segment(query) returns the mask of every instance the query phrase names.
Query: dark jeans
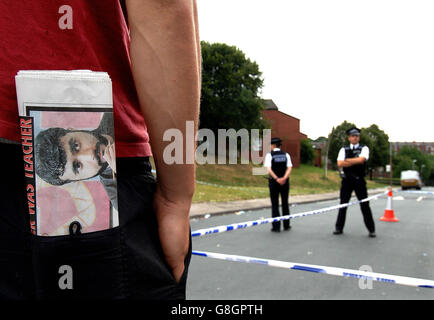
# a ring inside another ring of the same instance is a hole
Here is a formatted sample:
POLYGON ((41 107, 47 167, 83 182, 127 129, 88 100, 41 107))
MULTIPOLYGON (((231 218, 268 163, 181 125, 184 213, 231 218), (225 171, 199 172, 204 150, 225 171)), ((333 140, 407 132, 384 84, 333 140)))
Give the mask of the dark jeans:
MULTIPOLYGON (((280 217, 279 206, 279 196, 280 194, 282 205, 282 215, 284 216, 290 214, 289 209, 288 196, 289 198, 289 178, 284 185, 281 185, 274 180, 270 178, 269 183, 270 196, 272 208, 272 218, 280 217)), ((281 225, 280 221, 271 223, 274 230, 280 230, 280 225, 281 225)), ((290 225, 289 219, 283 221, 283 225, 284 229, 288 229, 290 225)))
POLYGON ((19 146, 0 143, 1 165, 3 171, 0 182, 0 299, 137 299, 185 299, 185 293, 188 268, 191 256, 191 241, 189 252, 185 260, 185 271, 178 284, 173 277, 171 271, 164 258, 159 239, 156 219, 152 204, 156 183, 151 173, 151 166, 147 158, 120 158, 117 162, 118 177, 119 227, 84 234, 48 237, 31 235, 30 230, 23 174, 22 152, 19 146), (71 266, 73 278, 73 289, 61 289, 59 285, 62 275, 59 268, 64 265, 71 266))
MULTIPOLYGON (((366 181, 362 178, 357 179, 353 178, 343 178, 342 181, 340 193, 340 204, 348 203, 351 197, 352 192, 355 191, 358 201, 367 198, 368 196, 366 185, 366 181)), ((375 226, 370 207, 368 202, 364 202, 360 204, 360 206, 362 212, 365 225, 369 232, 375 232, 375 226)), ((341 231, 343 230, 345 223, 347 207, 339 209, 336 225, 336 230, 341 231)))

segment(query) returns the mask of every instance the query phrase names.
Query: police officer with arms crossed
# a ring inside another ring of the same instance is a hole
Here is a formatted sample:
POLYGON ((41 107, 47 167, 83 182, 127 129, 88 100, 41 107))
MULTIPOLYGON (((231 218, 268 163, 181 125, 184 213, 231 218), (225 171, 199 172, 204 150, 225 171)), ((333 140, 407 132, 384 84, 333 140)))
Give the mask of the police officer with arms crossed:
MULTIPOLYGON (((279 194, 281 195, 282 203, 282 216, 289 215, 289 206, 288 202, 289 192, 289 178, 292 168, 292 163, 289 154, 280 150, 281 143, 281 139, 276 137, 271 139, 271 152, 266 155, 264 162, 264 167, 266 167, 269 174, 269 184, 270 196, 272 207, 272 217, 280 217, 279 208, 279 194)), ((271 231, 276 232, 280 232, 280 221, 272 222, 272 227, 271 231)), ((283 221, 283 225, 285 231, 291 229, 289 219, 283 221)))
MULTIPOLYGON (((359 144, 360 138, 360 129, 353 127, 346 131, 350 145, 341 149, 338 155, 337 162, 338 167, 343 167, 342 183, 340 193, 340 204, 348 203, 351 197, 352 191, 354 190, 358 199, 361 200, 367 198, 367 191, 365 177, 366 162, 369 158, 369 148, 359 144)), ((369 237, 375 237, 375 225, 373 219, 371 210, 368 202, 363 202, 360 205, 363 216, 364 222, 369 232, 369 237)), ((338 216, 333 234, 342 234, 345 222, 347 207, 344 207, 339 210, 338 216)))

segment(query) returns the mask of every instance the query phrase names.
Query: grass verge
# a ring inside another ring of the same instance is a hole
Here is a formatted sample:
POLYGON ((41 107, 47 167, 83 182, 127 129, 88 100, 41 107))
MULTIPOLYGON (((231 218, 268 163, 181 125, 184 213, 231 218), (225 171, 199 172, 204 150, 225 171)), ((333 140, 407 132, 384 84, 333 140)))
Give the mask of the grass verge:
MULTIPOLYGON (((266 176, 258 176, 252 175, 252 165, 207 165, 197 165, 196 176, 197 182, 193 202, 220 201, 227 201, 242 200, 260 198, 266 198, 269 196, 268 183, 266 176)), ((301 165, 300 168, 293 168, 290 178, 290 195, 297 195, 333 192, 339 190, 341 179, 336 171, 328 171, 327 178, 324 178, 324 169, 306 165, 301 165)), ((384 187, 384 184, 368 181, 368 188, 373 188, 384 187)))

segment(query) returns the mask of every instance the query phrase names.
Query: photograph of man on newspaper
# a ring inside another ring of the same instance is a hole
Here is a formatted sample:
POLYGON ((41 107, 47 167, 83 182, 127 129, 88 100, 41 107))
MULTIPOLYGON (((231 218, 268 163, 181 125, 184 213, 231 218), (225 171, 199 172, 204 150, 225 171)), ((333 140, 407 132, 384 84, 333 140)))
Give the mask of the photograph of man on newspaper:
MULTIPOLYGON (((98 128, 92 131, 86 130, 75 130, 60 128, 49 128, 41 132, 37 135, 35 140, 36 160, 36 173, 45 181, 53 185, 61 185, 75 181, 84 180, 98 176, 105 188, 110 198, 116 197, 116 188, 112 187, 116 182, 113 178, 116 172, 115 159, 113 123, 113 113, 104 113, 98 128)), ((116 209, 117 204, 113 203, 116 209)))
MULTIPOLYGON (((89 112, 77 114, 77 112, 46 112, 31 111, 40 127, 35 130, 35 173, 46 183, 38 185, 41 192, 37 192, 38 202, 40 206, 45 202, 43 189, 52 186, 59 186, 68 191, 74 203, 72 211, 77 207, 82 207, 89 211, 89 206, 83 204, 85 197, 93 206, 97 202, 101 202, 101 196, 94 196, 95 190, 99 187, 94 183, 101 184, 111 205, 110 212, 114 209, 117 213, 117 196, 115 152, 113 122, 113 112, 89 112), (100 122, 95 129, 89 129, 89 123, 87 129, 74 127, 74 118, 80 117, 82 124, 84 115, 88 122, 93 118, 93 123, 100 122), (86 182, 77 185, 82 189, 78 193, 77 188, 68 188, 67 184, 76 184, 80 182, 86 182), (54 123, 57 127, 51 127, 54 123)), ((58 230, 59 223, 66 226, 70 223, 66 219, 73 214, 65 214, 63 209, 62 214, 68 217, 55 217, 57 223, 53 223, 54 218, 50 217, 51 230, 58 230)), ((42 229, 46 230, 47 211, 51 209, 46 206, 41 215, 39 224, 42 229)), ((101 220, 101 213, 95 212, 87 225, 101 220)), ((98 204, 94 211, 105 211, 98 204)), ((93 227, 97 230, 104 227, 93 227)), ((113 226, 112 218, 109 226, 113 226)), ((75 215, 80 216, 79 212, 75 215)), ((105 212, 102 216, 106 216, 105 212)))

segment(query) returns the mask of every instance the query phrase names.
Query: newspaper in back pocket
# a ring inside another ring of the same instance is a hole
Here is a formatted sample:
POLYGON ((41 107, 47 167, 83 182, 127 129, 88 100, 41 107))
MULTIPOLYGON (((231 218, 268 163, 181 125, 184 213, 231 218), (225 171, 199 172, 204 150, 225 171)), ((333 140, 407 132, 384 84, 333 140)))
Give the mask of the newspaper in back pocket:
POLYGON ((49 236, 85 233, 113 228, 119 225, 115 157, 115 141, 113 121, 112 83, 107 73, 85 70, 63 71, 38 71, 19 71, 15 78, 17 93, 20 126, 27 194, 27 204, 30 216, 31 232, 36 235, 49 236))

